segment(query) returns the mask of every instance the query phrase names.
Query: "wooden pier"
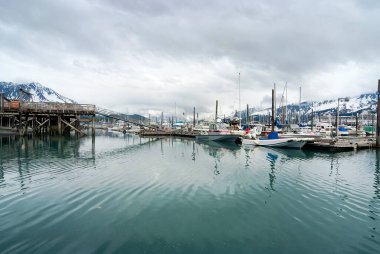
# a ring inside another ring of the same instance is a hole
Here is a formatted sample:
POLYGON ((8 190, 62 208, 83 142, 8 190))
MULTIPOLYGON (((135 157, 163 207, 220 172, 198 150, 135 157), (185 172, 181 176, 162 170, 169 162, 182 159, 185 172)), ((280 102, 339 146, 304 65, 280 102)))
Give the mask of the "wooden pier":
MULTIPOLYGON (((86 135, 80 124, 81 118, 85 117, 91 121, 94 127, 96 110, 95 105, 87 104, 58 103, 56 102, 29 102, 14 100, 12 101, 0 96, 0 134, 11 134, 11 133, 20 135, 35 134, 64 135, 73 130, 75 131, 76 135, 86 135)), ((92 128, 92 134, 95 134, 95 128, 92 128)))
POLYGON ((200 134, 199 132, 195 131, 189 131, 173 129, 174 130, 166 130, 146 131, 142 131, 138 133, 141 137, 182 137, 195 138, 195 136, 200 134))

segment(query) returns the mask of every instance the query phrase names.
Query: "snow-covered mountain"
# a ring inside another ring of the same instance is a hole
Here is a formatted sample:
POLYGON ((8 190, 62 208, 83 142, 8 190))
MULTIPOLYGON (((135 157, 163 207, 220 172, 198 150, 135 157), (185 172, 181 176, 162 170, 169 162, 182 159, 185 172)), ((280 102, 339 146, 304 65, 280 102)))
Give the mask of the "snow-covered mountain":
MULTIPOLYGON (((366 93, 358 96, 345 99, 341 99, 339 103, 339 113, 341 116, 355 114, 355 113, 370 112, 376 111, 377 107, 377 93, 366 93)), ((287 114, 298 114, 299 111, 303 115, 308 115, 312 113, 312 109, 315 114, 326 115, 335 115, 336 110, 338 105, 338 99, 331 100, 315 101, 306 101, 302 102, 300 106, 297 104, 293 104, 287 105, 287 114)), ((249 108, 250 115, 267 115, 271 112, 271 108, 259 109, 253 108, 249 108)), ((281 109, 278 104, 277 113, 281 115, 281 109)), ((246 115, 246 110, 241 113, 244 120, 246 115)))
MULTIPOLYGON (((363 111, 372 111, 376 110, 377 106, 377 97, 376 93, 366 93, 368 94, 363 94, 356 97, 349 98, 345 99, 340 99, 339 106, 339 112, 343 114, 360 113, 363 111)), ((301 108, 305 113, 311 113, 311 109, 318 113, 330 113, 335 112, 338 105, 338 99, 333 100, 328 100, 317 102, 319 101, 306 102, 302 103, 301 108)))
POLYGON ((3 93, 6 98, 13 99, 20 99, 20 89, 28 92, 32 94, 32 100, 35 102, 51 102, 72 103, 76 103, 75 101, 64 96, 51 89, 40 84, 35 82, 31 83, 22 83, 4 82, 0 82, 0 93, 3 93))
MULTIPOLYGON (((71 103, 78 103, 73 100, 66 97, 47 87, 35 82, 31 83, 24 83, 2 82, 0 80, 0 91, 6 98, 11 99, 20 99, 21 95, 23 100, 27 99, 36 102, 50 102, 71 103), (31 98, 26 94, 20 93, 20 89, 27 92, 31 94, 31 98)), ((137 114, 128 115, 130 120, 138 121, 141 120, 145 120, 146 118, 142 116, 137 114)))

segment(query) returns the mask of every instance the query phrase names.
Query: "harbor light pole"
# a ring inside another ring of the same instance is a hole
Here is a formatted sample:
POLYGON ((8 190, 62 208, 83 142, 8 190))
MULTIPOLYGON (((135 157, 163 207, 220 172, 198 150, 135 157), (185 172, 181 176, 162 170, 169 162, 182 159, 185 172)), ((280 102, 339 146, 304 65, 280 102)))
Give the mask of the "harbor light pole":
POLYGON ((349 100, 349 98, 347 97, 343 98, 338 98, 337 112, 336 115, 336 135, 338 138, 339 134, 339 126, 338 128, 339 124, 339 104, 340 100, 345 100, 343 101, 348 102, 349 100))

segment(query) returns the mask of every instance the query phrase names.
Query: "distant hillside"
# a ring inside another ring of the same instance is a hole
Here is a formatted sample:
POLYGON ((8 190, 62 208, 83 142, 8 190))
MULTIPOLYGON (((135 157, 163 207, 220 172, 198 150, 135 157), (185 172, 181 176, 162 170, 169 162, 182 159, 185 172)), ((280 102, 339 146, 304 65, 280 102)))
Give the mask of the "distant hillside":
MULTIPOLYGON (((348 98, 348 101, 341 100, 339 106, 339 112, 341 116, 345 115, 349 115, 357 113, 362 113, 363 111, 367 111, 371 112, 376 111, 377 107, 377 93, 367 93, 354 97, 348 98)), ((330 99, 332 100, 312 101, 306 101, 302 102, 300 106, 297 104, 293 104, 287 105, 287 111, 288 115, 293 114, 298 114, 299 111, 301 115, 311 115, 312 109, 315 114, 326 115, 335 115, 337 107, 337 99, 330 99)), ((250 115, 267 115, 271 112, 271 108, 259 109, 253 108, 249 108, 250 115)), ((245 122, 246 110, 245 109, 241 114, 245 122)), ((277 114, 281 113, 281 109, 277 107, 277 114)))
POLYGON ((32 94, 32 100, 36 102, 51 102, 72 103, 76 103, 75 101, 64 96, 49 88, 42 85, 38 83, 20 83, 4 82, 0 82, 0 92, 4 94, 4 96, 10 99, 20 99, 20 89, 28 92, 32 94))

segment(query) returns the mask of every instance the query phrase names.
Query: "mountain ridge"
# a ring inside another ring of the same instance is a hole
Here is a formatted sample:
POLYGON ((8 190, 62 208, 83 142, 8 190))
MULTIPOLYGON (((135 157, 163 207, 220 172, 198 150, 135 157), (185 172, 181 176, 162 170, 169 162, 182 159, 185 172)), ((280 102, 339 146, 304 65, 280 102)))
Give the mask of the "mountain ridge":
POLYGON ((42 85, 38 82, 24 83, 2 82, 0 84, 0 92, 3 93, 6 98, 11 99, 20 99, 21 94, 20 93, 20 89, 28 92, 32 94, 32 101, 39 102, 50 102, 73 103, 77 103, 77 102, 60 94, 52 89, 42 85))
MULTIPOLYGON (((342 116, 347 116, 352 115, 357 113, 360 114, 364 112, 374 113, 377 109, 377 92, 371 93, 364 93, 356 96, 350 97, 340 98, 339 105, 339 114, 342 116), (344 99, 347 98, 347 101, 344 99)), ((292 103, 287 105, 287 115, 297 115, 297 114, 310 117, 311 113, 320 115, 322 116, 335 115, 337 110, 338 104, 338 99, 326 99, 318 101, 317 100, 311 101, 303 101, 300 105, 297 103, 292 103)), ((254 116, 267 116, 271 114, 271 108, 258 109, 256 108, 249 108, 249 115, 254 116)), ((240 112, 244 121, 245 121, 247 111, 244 110, 240 112)), ((282 113, 282 107, 277 107, 276 111, 278 115, 282 113)), ((234 114, 237 115, 238 111, 234 114)))
MULTIPOLYGON (((0 81, 0 92, 7 98, 13 100, 20 99, 20 96, 23 94, 19 92, 21 88, 24 91, 32 94, 31 98, 24 95, 21 99, 30 99, 35 102, 48 102, 71 103, 78 103, 71 99, 64 96, 52 89, 41 84, 37 82, 25 83, 20 83, 8 82, 0 81)), ((136 120, 144 119, 146 118, 138 114, 131 114, 133 115, 128 115, 130 118, 136 120)))

